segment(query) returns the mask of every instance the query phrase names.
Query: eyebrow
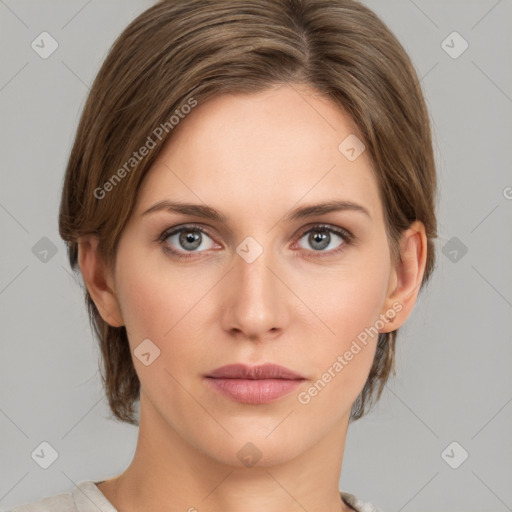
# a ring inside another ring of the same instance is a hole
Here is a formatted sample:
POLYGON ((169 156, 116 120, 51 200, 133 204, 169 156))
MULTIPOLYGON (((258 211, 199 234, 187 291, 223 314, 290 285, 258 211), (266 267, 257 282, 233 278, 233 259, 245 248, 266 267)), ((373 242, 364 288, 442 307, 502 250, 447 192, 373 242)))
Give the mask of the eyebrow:
MULTIPOLYGON (((143 212, 142 216, 160 211, 164 211, 192 216, 200 217, 220 222, 227 223, 228 217, 219 211, 209 206, 205 205, 162 200, 156 203, 143 212)), ((354 202, 345 200, 332 200, 321 203, 300 207, 287 214, 284 218, 285 221, 292 221, 339 211, 353 211, 362 213, 372 219, 368 210, 363 206, 354 202)))

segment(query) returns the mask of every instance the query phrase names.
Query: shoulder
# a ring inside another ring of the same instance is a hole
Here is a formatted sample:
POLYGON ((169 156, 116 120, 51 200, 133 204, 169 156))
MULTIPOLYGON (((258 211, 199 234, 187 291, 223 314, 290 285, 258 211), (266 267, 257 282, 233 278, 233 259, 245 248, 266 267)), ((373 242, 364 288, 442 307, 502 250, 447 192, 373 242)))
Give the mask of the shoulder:
POLYGON ((36 501, 19 505, 9 510, 8 512, 115 512, 117 511, 101 492, 94 481, 88 480, 79 482, 70 492, 42 498, 36 501))
POLYGON ((361 500, 354 495, 344 491, 340 491, 340 495, 343 501, 357 512, 382 512, 382 510, 376 507, 369 502, 365 502, 361 500))
POLYGON ((69 492, 56 495, 39 499, 39 500, 17 506, 9 510, 9 512, 75 512, 76 509, 73 497, 69 492))

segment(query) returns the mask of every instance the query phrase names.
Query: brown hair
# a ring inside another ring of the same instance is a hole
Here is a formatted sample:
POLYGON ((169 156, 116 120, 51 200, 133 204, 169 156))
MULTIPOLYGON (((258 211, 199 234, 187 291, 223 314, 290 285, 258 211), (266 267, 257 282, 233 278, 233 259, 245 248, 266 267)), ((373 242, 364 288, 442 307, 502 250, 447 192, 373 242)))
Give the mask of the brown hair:
MULTIPOLYGON (((429 278, 434 266, 434 239, 437 235, 435 208, 436 178, 428 113, 416 73, 404 49, 383 22, 370 10, 354 0, 163 0, 140 14, 116 40, 95 79, 82 114, 65 174, 59 218, 60 235, 66 241, 71 268, 77 269, 78 237, 92 233, 98 235, 100 256, 113 268, 120 235, 131 213, 142 181, 165 141, 171 137, 175 122, 195 104, 226 92, 254 93, 285 83, 304 84, 331 99, 349 114, 355 122, 372 161, 384 209, 389 246, 395 262, 399 254, 399 237, 416 219, 425 223, 427 238, 427 260, 421 288, 429 278), (145 145, 149 150, 144 158, 134 158, 134 153, 145 145)), ((140 384, 133 364, 125 327, 112 327, 103 320, 85 287, 85 298, 92 324, 100 343, 104 372, 102 379, 111 410, 117 419, 136 425, 133 406, 139 398, 140 384)), ((394 369, 396 331, 379 335, 376 353, 367 382, 352 408, 351 421, 361 417, 379 397, 390 374, 394 369)))

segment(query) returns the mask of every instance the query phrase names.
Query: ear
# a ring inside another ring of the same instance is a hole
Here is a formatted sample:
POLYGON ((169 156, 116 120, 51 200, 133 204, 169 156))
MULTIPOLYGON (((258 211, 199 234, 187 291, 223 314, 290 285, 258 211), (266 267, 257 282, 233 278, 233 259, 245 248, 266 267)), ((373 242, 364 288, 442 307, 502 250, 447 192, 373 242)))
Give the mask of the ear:
POLYGON ((94 235, 87 235, 79 238, 78 243, 78 261, 84 281, 91 297, 95 304, 103 320, 113 327, 119 327, 124 325, 118 300, 116 296, 111 273, 98 251, 98 238, 94 235))
POLYGON ((391 270, 387 295, 382 314, 388 313, 389 320, 379 332, 383 333, 393 331, 403 325, 413 310, 420 288, 426 265, 427 241, 424 223, 415 220, 403 234, 400 241, 400 258, 391 270))

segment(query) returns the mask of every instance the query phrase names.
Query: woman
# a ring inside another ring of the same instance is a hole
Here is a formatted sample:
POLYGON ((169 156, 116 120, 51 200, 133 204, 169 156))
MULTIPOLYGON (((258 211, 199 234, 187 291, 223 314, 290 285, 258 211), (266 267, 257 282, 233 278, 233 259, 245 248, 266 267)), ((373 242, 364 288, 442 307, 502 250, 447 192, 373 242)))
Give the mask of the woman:
POLYGON ((163 0, 139 15, 118 38, 97 75, 82 115, 66 171, 59 219, 60 235, 67 242, 71 266, 82 273, 90 316, 102 350, 105 390, 114 418, 140 426, 135 458, 124 472, 105 481, 83 481, 72 491, 13 510, 102 511, 315 511, 378 510, 350 493, 338 489, 348 424, 366 413, 379 396, 393 368, 396 334, 409 316, 434 267, 436 178, 428 114, 415 71, 401 45, 374 13, 354 0, 163 0), (140 421, 133 409, 140 405, 140 421))

